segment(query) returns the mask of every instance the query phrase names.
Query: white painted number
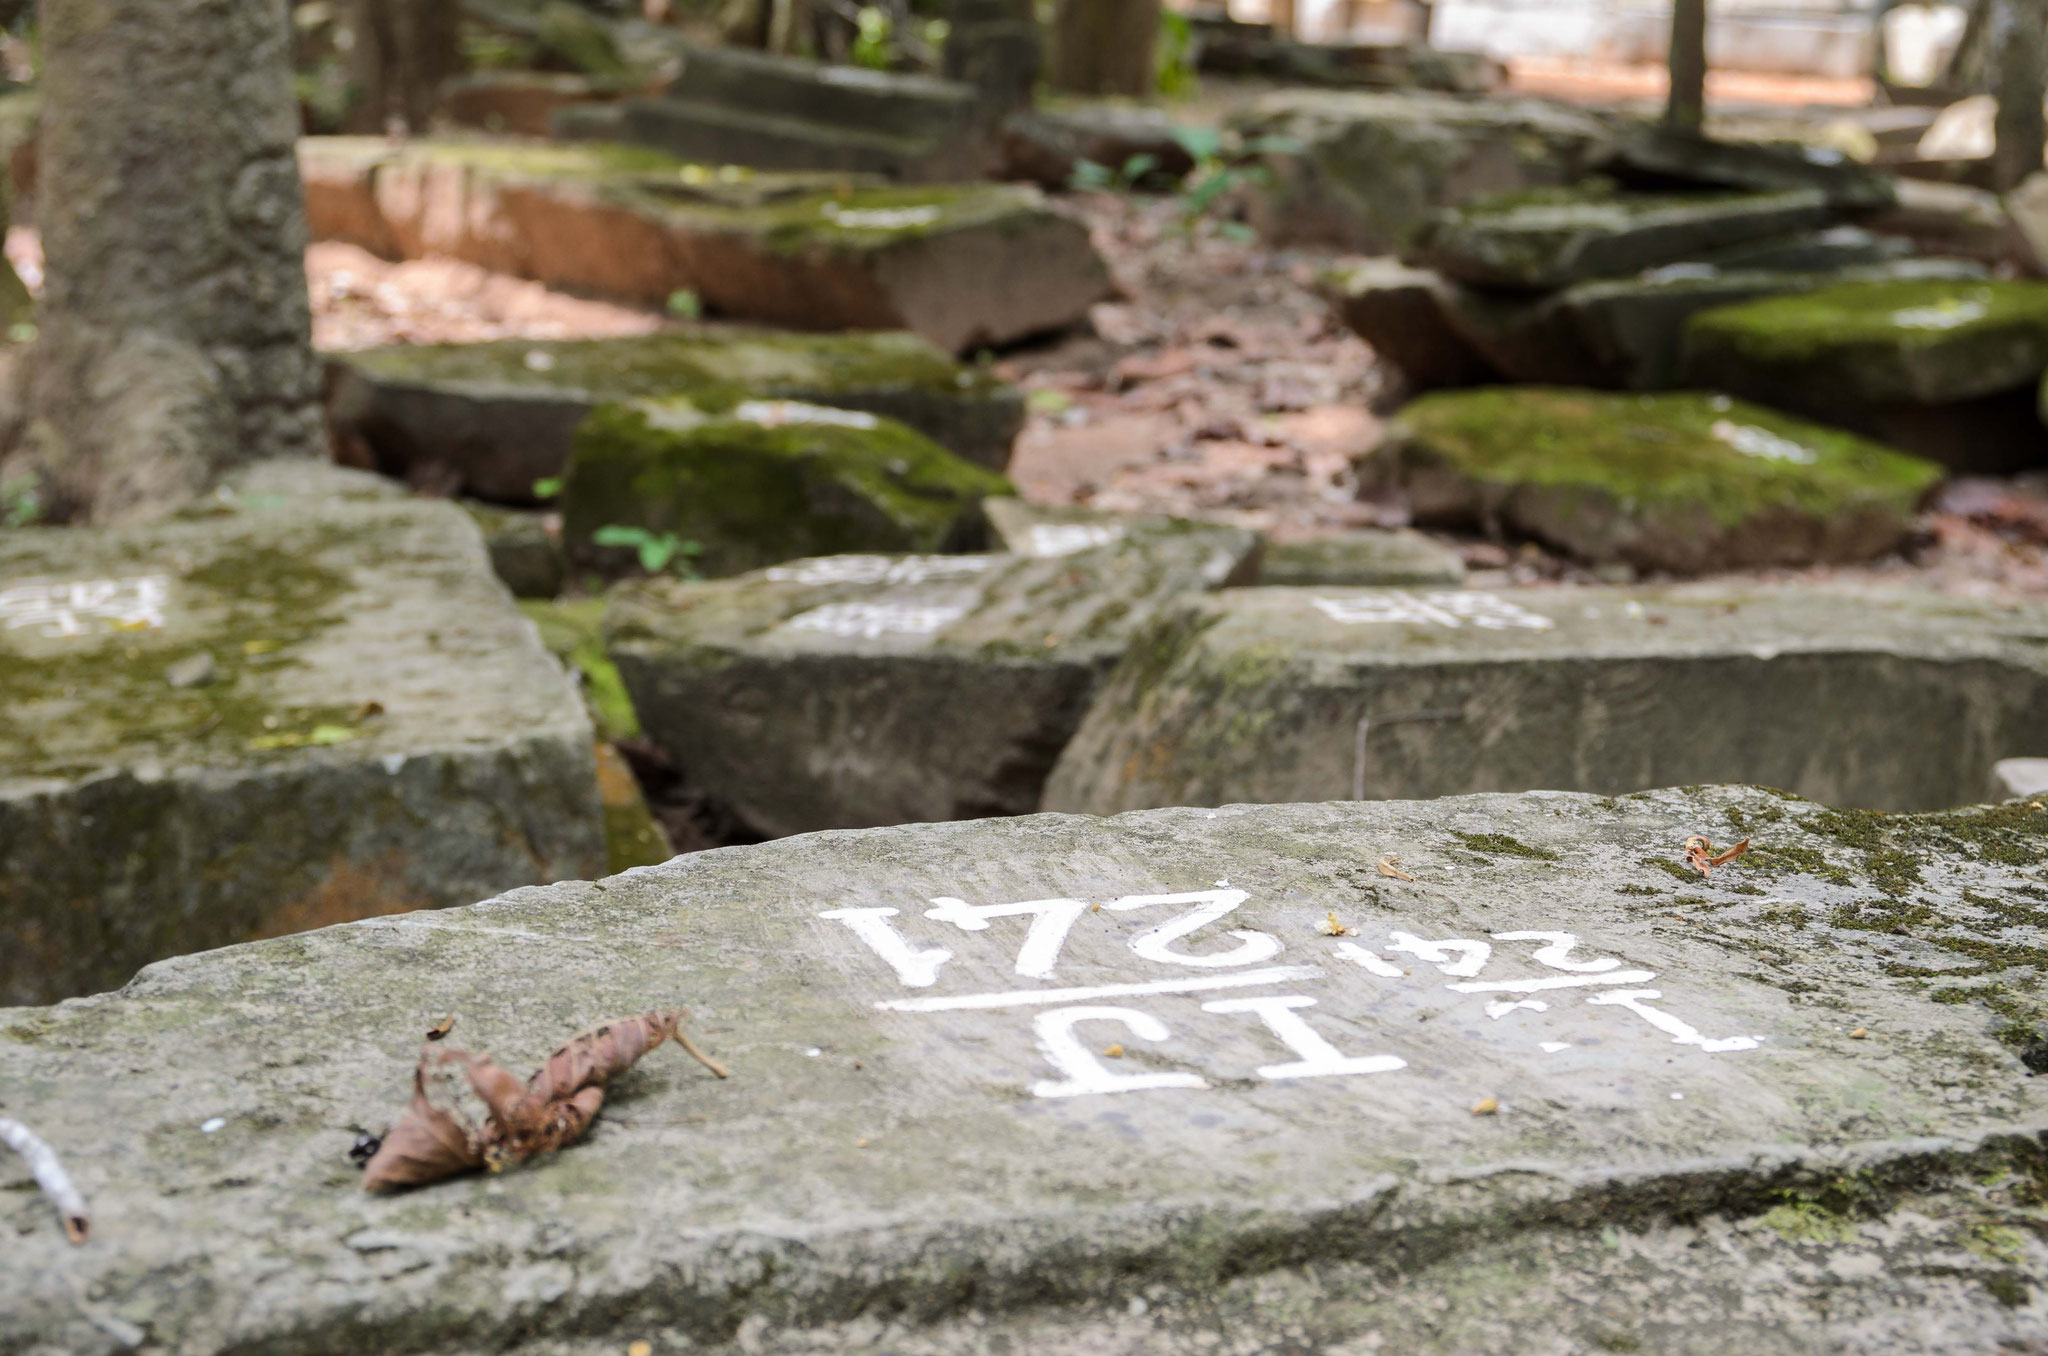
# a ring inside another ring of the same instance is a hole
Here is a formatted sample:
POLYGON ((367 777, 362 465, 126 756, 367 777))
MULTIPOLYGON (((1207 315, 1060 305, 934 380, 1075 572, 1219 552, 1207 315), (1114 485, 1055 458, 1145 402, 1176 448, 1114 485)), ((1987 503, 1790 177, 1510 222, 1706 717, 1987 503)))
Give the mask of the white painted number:
POLYGON ((1268 934, 1246 929, 1233 930, 1227 935, 1239 939, 1240 946, 1224 952, 1201 954, 1172 950, 1172 944, 1232 912, 1249 898, 1248 892, 1236 888, 1210 891, 1123 897, 1109 902, 1103 907, 1120 912, 1164 904, 1196 904, 1200 906, 1142 933, 1131 941, 1133 952, 1148 960, 1194 967, 1215 968, 1256 964, 1270 959, 1283 949, 1279 940, 1268 934))
POLYGON ((1569 954, 1578 944, 1578 939, 1574 934, 1558 931, 1517 931, 1491 934, 1497 941, 1541 941, 1547 944, 1533 951, 1532 958, 1539 964, 1562 971, 1582 973, 1599 973, 1613 970, 1622 963, 1616 958, 1604 957, 1589 961, 1569 960, 1569 954))
POLYGON ((1754 1037, 1705 1038, 1693 1027, 1678 1017, 1647 1006, 1647 1001, 1661 999, 1661 992, 1653 989, 1635 989, 1596 994, 1587 999, 1588 1004, 1619 1006, 1635 1013, 1656 1028, 1671 1035, 1674 1043, 1698 1047, 1708 1053, 1718 1053, 1757 1049, 1760 1041, 1754 1037))
POLYGON ((1300 1058, 1293 1062, 1258 1067, 1258 1076, 1271 1080, 1364 1074, 1394 1071, 1406 1067, 1406 1060, 1390 1055, 1347 1057, 1306 1023, 1296 1010, 1315 1006, 1315 999, 1302 996, 1261 996, 1213 1001, 1203 1004, 1203 1011, 1220 1014, 1249 1013, 1258 1016, 1271 1032, 1300 1058))
POLYGON ((916 949, 887 921, 900 913, 892 907, 838 909, 819 913, 820 918, 841 922, 893 969, 902 983, 910 987, 931 987, 936 981, 940 968, 952 958, 952 953, 942 948, 916 949))
POLYGON ((1064 898, 1027 901, 1019 903, 973 906, 956 897, 935 897, 929 902, 936 907, 926 910, 926 918, 949 923, 969 932, 987 931, 993 918, 1031 915, 1033 920, 1015 960, 1015 973, 1029 978, 1046 979, 1053 976, 1061 949, 1072 927, 1087 908, 1085 901, 1064 898))
POLYGON ((1035 1097, 1056 1098, 1157 1089, 1202 1089, 1209 1086, 1205 1079, 1191 1073, 1157 1073, 1117 1074, 1104 1067, 1095 1054, 1081 1044, 1073 1028, 1083 1021, 1120 1022, 1135 1038, 1154 1043, 1168 1039, 1171 1033, 1160 1019, 1136 1009, 1112 1006, 1076 1006, 1039 1012, 1033 1023, 1039 1049, 1056 1070, 1065 1076, 1064 1081, 1038 1081, 1031 1087, 1035 1097))
POLYGON ((1387 949, 1391 952, 1407 954, 1435 964, 1445 976, 1467 978, 1477 975, 1491 956, 1492 948, 1488 943, 1474 940, 1454 939, 1432 942, 1421 939, 1409 933, 1397 930, 1392 933, 1393 942, 1387 949), (1457 960, 1452 960, 1453 955, 1462 956, 1457 960))

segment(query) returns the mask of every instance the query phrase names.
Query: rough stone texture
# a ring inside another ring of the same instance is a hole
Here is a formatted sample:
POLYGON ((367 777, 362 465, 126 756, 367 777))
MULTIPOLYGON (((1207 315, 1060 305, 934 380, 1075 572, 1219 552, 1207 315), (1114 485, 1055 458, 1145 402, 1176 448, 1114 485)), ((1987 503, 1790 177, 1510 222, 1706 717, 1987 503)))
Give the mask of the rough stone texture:
POLYGON ((346 240, 388 257, 447 256, 574 290, 662 306, 676 290, 691 290, 715 314, 807 329, 910 329, 949 353, 1008 342, 1073 324, 1109 292, 1109 277, 1081 224, 1051 211, 1035 190, 1022 186, 867 187, 820 175, 724 175, 642 148, 586 143, 542 147, 310 138, 300 144, 313 235, 346 240))
POLYGON ((0 996, 11 1002, 41 1001, 112 986, 159 957, 371 915, 462 903, 514 886, 589 875, 604 867, 589 725, 564 677, 492 577, 475 527, 454 505, 370 498, 256 480, 233 502, 210 499, 195 516, 138 530, 25 529, 0 536, 0 996))
POLYGON ((1493 193, 1576 182, 1612 145, 1606 126, 1585 112, 1531 100, 1464 100, 1436 93, 1293 91, 1263 97, 1233 118, 1233 126, 1248 137, 1284 136, 1302 144, 1302 152, 1265 157, 1274 181, 1256 192, 1250 204, 1253 223, 1267 239, 1279 244, 1328 244, 1367 254, 1400 249, 1435 210, 1493 193))
POLYGON ((1346 88, 1419 89, 1461 94, 1487 93, 1504 83, 1505 72, 1499 63, 1479 53, 1435 49, 1425 44, 1303 43, 1277 37, 1271 25, 1194 15, 1198 70, 1209 73, 1260 78, 1284 84, 1346 88))
POLYGON ((486 550, 494 572, 516 598, 551 598, 560 592, 567 581, 569 563, 556 531, 551 531, 545 514, 506 509, 467 501, 462 505, 483 534, 486 550))
POLYGON ((1718 140, 1663 122, 1643 122, 1624 127, 1618 136, 1614 159, 1607 168, 1628 182, 1659 187, 1699 187, 1764 192, 1805 189, 1821 191, 1831 206, 1852 211, 1882 211, 1899 205, 1896 178, 1850 159, 1839 150, 1788 143, 1771 144, 1718 140))
POLYGON ((2013 758, 2001 760, 1994 765, 1992 779, 1992 798, 1996 800, 2015 799, 2037 799, 2048 793, 2048 758, 2013 758))
POLYGON ((910 181, 947 182, 974 177, 986 164, 988 149, 973 87, 955 81, 886 72, 737 49, 693 46, 685 50, 681 72, 660 98, 628 101, 622 126, 628 139, 699 163, 743 165, 772 170, 822 170, 878 173, 910 181))
POLYGON ((312 455, 320 448, 318 366, 310 348, 310 312, 304 273, 305 229, 292 153, 296 123, 285 7, 272 0, 78 0, 53 7, 42 28, 39 219, 47 264, 38 349, 33 459, 52 479, 57 511, 102 522, 143 519, 199 494, 232 465, 275 455, 312 455))
POLYGON ((1558 288, 1591 278, 1622 276, 1695 257, 1703 252, 1822 226, 1830 210, 1818 190, 1794 190, 1768 194, 1621 195, 1572 191, 1519 195, 1447 209, 1433 218, 1416 242, 1416 259, 1454 280, 1478 286, 1532 291, 1558 288))
POLYGON ((2035 267, 2028 244, 1994 193, 1962 185, 1902 178, 1895 182, 1898 206, 1862 219, 1870 230, 1909 237, 1926 253, 1963 257, 1994 265, 2003 263, 2035 267))
POLYGON ((2048 282, 1953 280, 1855 283, 1709 310, 1691 318, 1685 332, 1685 373, 1690 382, 1843 425, 1953 466, 2007 470, 2048 456, 2048 436, 2034 417, 2035 386, 2048 366, 2048 282))
POLYGON ((1177 124, 1161 110, 1110 103, 1075 103, 1059 107, 1020 110, 1004 119, 999 130, 999 176, 1005 179, 1027 181, 1048 189, 1066 188, 1083 161, 1121 172, 1136 156, 1150 157, 1154 167, 1140 179, 1155 185, 1180 181, 1194 166, 1194 158, 1176 137, 1177 124))
POLYGON ((1253 580, 1265 547, 1255 534, 1167 515, 1119 514, 1082 506, 1041 504, 1014 497, 988 499, 983 506, 992 534, 992 548, 1020 556, 1043 558, 1066 556, 1133 538, 1174 540, 1189 535, 1211 538, 1223 547, 1233 563, 1228 572, 1236 584, 1253 580))
POLYGON ((1048 784, 1043 808, 1104 813, 1169 804, 1277 803, 1337 797, 1425 797, 1485 790, 1544 788, 1617 794, 1651 786, 1724 780, 1778 786, 1833 803, 1900 809, 1952 805, 1980 796, 1993 761, 2048 747, 2048 663, 2041 658, 2048 610, 1920 593, 1807 585, 1525 589, 1506 593, 1245 589, 1192 603, 1138 641, 1096 701, 1048 784))
POLYGON ((1267 545, 1257 581, 1264 585, 1365 586, 1457 586, 1464 582, 1465 569, 1459 553, 1431 538, 1413 531, 1361 530, 1303 541, 1267 545))
POLYGON ((1136 532, 1107 545, 1058 556, 828 557, 705 586, 657 581, 618 589, 607 622, 608 646, 649 734, 692 778, 764 835, 1033 811, 1048 770, 1080 719, 1090 695, 1137 628, 1189 593, 1250 578, 1258 538, 1242 530, 1184 525, 1136 532))
POLYGON ((676 396, 715 412, 749 399, 787 399, 880 414, 906 423, 962 457, 1001 471, 1025 417, 1021 393, 977 369, 961 366, 920 338, 905 332, 817 335, 707 326, 630 338, 398 347, 337 356, 330 360, 328 415, 341 455, 390 475, 461 486, 466 492, 501 502, 531 502, 535 481, 562 474, 576 426, 601 401, 676 396))
POLYGON ((0 1343, 25 1356, 111 1356, 127 1342, 199 1356, 342 1351, 590 1356, 647 1342, 650 1351, 1055 1352, 1302 1351, 1792 1353, 2026 1351, 2048 1338, 2041 1182, 2048 1093, 2031 1077, 2044 816, 2011 808, 1897 819, 1842 814, 1753 790, 1707 789, 1602 802, 1570 795, 1154 813, 1109 822, 1061 817, 874 830, 700 854, 601 883, 561 885, 439 915, 378 920, 159 965, 121 994, 0 1016, 0 1078, 7 1104, 60 1148, 94 1208, 94 1242, 70 1249, 16 1163, 1 1165, 0 1255, 10 1281, 0 1343), (672 1002, 733 1073, 725 1082, 665 1048, 615 1085, 591 1138, 545 1163, 384 1199, 363 1193, 344 1153, 405 1103, 421 1031, 455 1012, 455 1039, 523 1070, 592 1022, 672 1002), (1031 917, 977 917, 973 908, 1072 899, 1077 917, 1035 975, 1016 973, 1031 917), (934 972, 913 988, 850 930, 848 909, 899 933, 934 972), (1710 881, 1674 879, 1680 843, 1693 833, 1757 846, 1710 881), (1073 1065, 1155 1086, 1052 1097, 1073 1065), (1182 936, 1191 901, 1148 897, 1215 892, 1235 910, 1182 936), (1308 1061, 1273 1034, 1290 1017, 1328 1045, 1308 1061), (1069 1070, 1048 1060, 1039 1031, 1072 1032, 1069 1070), (914 1009, 999 992, 1015 1006, 914 1009), (1414 882, 1376 875, 1378 856, 1396 855, 1414 882), (1471 987, 1543 983, 1535 997, 1471 987), (1323 936, 1330 913, 1357 935, 1323 936))
POLYGON ((1499 530, 1529 537, 1592 563, 1622 561, 1641 568, 1690 574, 1763 565, 1798 566, 1866 560, 1895 548, 1910 533, 1916 510, 1944 476, 1943 468, 1855 437, 1723 396, 1698 394, 1614 395, 1564 388, 1518 387, 1431 394, 1405 407, 1379 447, 1359 467, 1361 490, 1401 493, 1418 523, 1499 530))
POLYGON ((1376 355, 1398 367, 1412 389, 1474 385, 1500 374, 1463 334, 1454 319, 1455 286, 1435 271, 1408 266, 1387 255, 1333 270, 1323 280, 1323 293, 1341 320, 1372 347, 1376 355))
POLYGON ((956 551, 981 549, 986 540, 981 500, 1015 492, 1003 477, 955 456, 902 424, 868 414, 790 402, 742 402, 726 413, 708 416, 688 401, 646 401, 601 405, 580 426, 562 496, 564 538, 574 559, 601 559, 600 547, 628 561, 632 554, 595 539, 605 527, 622 526, 675 535, 699 548, 689 562, 708 576, 729 575, 800 557, 856 551, 956 551))

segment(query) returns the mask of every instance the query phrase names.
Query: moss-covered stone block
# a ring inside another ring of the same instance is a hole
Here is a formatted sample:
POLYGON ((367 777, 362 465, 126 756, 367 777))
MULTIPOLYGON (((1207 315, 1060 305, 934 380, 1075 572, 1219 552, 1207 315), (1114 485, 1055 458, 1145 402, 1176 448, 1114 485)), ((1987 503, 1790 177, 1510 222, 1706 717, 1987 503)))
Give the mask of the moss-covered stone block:
POLYGON ((372 499, 305 484, 300 493, 256 492, 161 526, 135 530, 25 529, 0 533, 0 1002, 43 1001, 115 986, 155 959, 380 914, 463 903, 515 886, 589 875, 604 865, 588 723, 563 675, 492 576, 477 529, 454 505, 372 499))
POLYGON ((299 151, 313 236, 345 239, 388 257, 447 256, 558 286, 660 307, 678 290, 692 291, 713 315, 812 330, 912 330, 949 353, 1008 342, 1074 324, 1110 292, 1110 279, 1082 224, 1051 211, 1035 188, 982 184, 880 186, 842 175, 768 174, 690 163, 651 149, 592 141, 542 146, 457 141, 392 143, 363 138, 308 138, 299 151))
POLYGON ((1015 492, 1003 477, 955 456, 902 424, 868 414, 788 401, 743 402, 720 414, 707 414, 686 400, 601 404, 580 426, 562 496, 565 537, 573 556, 596 559, 600 529, 615 526, 673 535, 696 546, 687 556, 697 569, 716 577, 804 556, 864 551, 936 552, 978 549, 986 539, 981 499, 1015 492))
POLYGON ((1481 200, 1439 212, 1417 239, 1414 256, 1450 279, 1482 287, 1536 291, 1558 288, 1589 278, 1623 276, 1742 244, 1823 226, 1832 215, 1824 195, 1814 189, 1771 193, 1632 194, 1595 190, 1542 190, 1481 200))
POLYGON ((1979 798, 1996 760, 2048 749, 2048 662, 2040 652, 2048 608, 1898 589, 1800 583, 1474 590, 1236 589, 1193 600, 1139 637, 1096 699, 1047 783, 1044 809, 1106 815, 1145 807, 1377 798, 1424 800, 1486 789, 1538 787, 1616 795, 1648 787, 1726 781, 1784 788, 1832 804, 1903 810, 1947 807, 1979 798))
POLYGON ((394 477, 424 476, 498 502, 530 502, 536 482, 563 474, 576 426, 599 402, 679 396, 708 412, 726 411, 747 400, 792 400, 877 414, 899 420, 970 461, 1002 471, 1025 416, 1021 393, 977 368, 959 364, 918 336, 902 331, 828 335, 721 326, 698 327, 628 338, 395 347, 329 358, 328 414, 343 453, 394 477))
POLYGON ((759 833, 774 836, 830 828, 1027 813, 1099 680, 1143 625, 1185 596, 1249 578, 1259 539, 1243 529, 1163 521, 1079 546, 1038 555, 844 556, 798 561, 739 578, 692 585, 660 579, 618 587, 606 623, 608 646, 652 740, 759 833))
POLYGON ((521 610, 536 627, 541 642, 575 678, 595 728, 602 740, 615 741, 637 738, 643 731, 630 697, 603 646, 603 621, 607 601, 601 595, 521 601, 521 610))
POLYGON ((1687 573, 1762 565, 1803 565, 1868 559, 1893 548, 1906 536, 1918 506, 1945 475, 1941 467, 1842 432, 1723 396, 1694 393, 1632 395, 1554 388, 1498 387, 1428 395, 1406 406, 1360 472, 1366 484, 1405 494, 1419 523, 1505 529, 1592 562, 1624 561, 1640 568, 1687 573))
POLYGON ((495 574, 517 598, 551 598, 561 591, 567 580, 568 562, 556 531, 552 529, 545 514, 505 509, 466 501, 463 506, 480 530, 495 574))
POLYGON ((1956 466, 2010 470, 2048 456, 2048 440, 2032 416, 2035 386, 2048 368, 2048 282, 1977 280, 1862 282, 1709 310, 1692 318, 1686 328, 1684 369, 1689 382, 1852 427, 1956 466))

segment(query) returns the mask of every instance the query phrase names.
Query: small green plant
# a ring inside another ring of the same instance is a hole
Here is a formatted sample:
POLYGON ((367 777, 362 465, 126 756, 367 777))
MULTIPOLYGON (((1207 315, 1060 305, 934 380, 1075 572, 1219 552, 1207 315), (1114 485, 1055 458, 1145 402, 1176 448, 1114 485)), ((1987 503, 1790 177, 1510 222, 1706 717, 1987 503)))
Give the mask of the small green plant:
POLYGON ((1196 91, 1196 41, 1192 25, 1186 15, 1170 9, 1162 11, 1159 37, 1156 49, 1156 87, 1159 94, 1169 98, 1191 97, 1196 91))
POLYGON ((679 289, 670 293, 666 300, 666 311, 674 318, 689 321, 701 319, 703 315, 703 306, 699 293, 688 289, 679 289))
POLYGON ((1138 153, 1128 158, 1120 168, 1112 168, 1087 159, 1078 159, 1069 179, 1069 186, 1075 190, 1128 192, 1138 189, 1144 180, 1160 167, 1159 157, 1149 153, 1138 153))
POLYGON ((0 527, 11 528, 26 526, 36 522, 41 515, 42 505, 40 486, 34 477, 21 477, 0 483, 0 527))
POLYGON ((893 53, 892 48, 893 25, 889 14, 878 6, 863 6, 857 14, 857 34, 849 55, 852 64, 878 70, 891 69, 893 53))
MULTIPOLYGON (((1177 195, 1184 230, 1192 230, 1220 206, 1230 201, 1240 189, 1271 184, 1271 171, 1262 159, 1269 155, 1300 154, 1305 148, 1297 139, 1275 136, 1240 139, 1210 127, 1177 127, 1174 132, 1175 141, 1196 161, 1177 195)), ((1216 230, 1230 239, 1248 242, 1254 237, 1250 228, 1235 220, 1219 222, 1216 230)))
POLYGON ((640 526, 607 525, 597 529, 593 536, 594 544, 604 547, 629 548, 635 550, 641 567, 651 575, 671 570, 682 579, 702 579, 693 561, 704 551, 702 543, 683 539, 673 532, 656 533, 640 526))
POLYGON ((532 483, 532 494, 536 499, 544 501, 555 499, 561 493, 565 482, 563 477, 557 476, 539 479, 532 483))

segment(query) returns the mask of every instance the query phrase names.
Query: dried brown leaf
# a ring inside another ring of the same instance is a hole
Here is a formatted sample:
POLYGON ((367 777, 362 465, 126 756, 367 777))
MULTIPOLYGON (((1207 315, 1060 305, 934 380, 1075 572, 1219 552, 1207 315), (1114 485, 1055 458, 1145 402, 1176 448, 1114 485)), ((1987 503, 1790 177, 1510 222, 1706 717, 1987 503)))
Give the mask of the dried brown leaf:
POLYGON ((1382 855, 1378 860, 1377 868, 1380 875, 1412 882, 1417 878, 1398 867, 1399 857, 1382 855))
POLYGON ((425 1034, 425 1039, 430 1042, 438 1041, 443 1039, 452 1032, 457 1018, 453 1015, 448 1015, 438 1020, 425 1034))
POLYGON ((442 1101, 452 1102, 445 1089, 446 1076, 459 1068, 466 1072, 473 1057, 457 1049, 431 1049, 424 1051, 415 1072, 415 1090, 409 1106, 365 1168, 364 1189, 374 1192, 390 1191, 430 1182, 483 1166, 486 1148, 480 1131, 442 1101))
POLYGON ((1694 835, 1685 839, 1684 856, 1685 863, 1699 871, 1703 877, 1710 877, 1713 868, 1735 860, 1748 850, 1751 841, 1747 836, 1725 851, 1715 854, 1711 841, 1705 837, 1694 835))

